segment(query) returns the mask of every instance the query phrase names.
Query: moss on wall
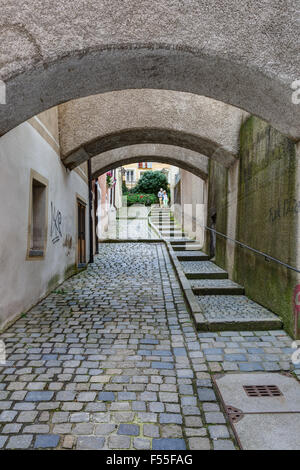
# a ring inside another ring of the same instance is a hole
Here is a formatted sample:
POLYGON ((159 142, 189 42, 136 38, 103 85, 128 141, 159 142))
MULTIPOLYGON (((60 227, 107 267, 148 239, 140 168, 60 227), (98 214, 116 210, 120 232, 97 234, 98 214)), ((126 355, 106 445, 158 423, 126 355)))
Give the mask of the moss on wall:
MULTIPOLYGON (((296 231, 300 208, 300 202, 296 198, 296 151, 294 143, 274 129, 264 121, 252 116, 241 126, 240 139, 240 164, 237 227, 237 239, 242 242, 258 250, 266 253, 292 266, 296 266, 296 231)), ((276 313, 283 319, 284 325, 289 333, 293 334, 293 311, 292 298, 296 280, 295 273, 271 261, 266 261, 264 257, 259 256, 243 248, 236 248, 234 279, 245 287, 248 296, 276 313)))

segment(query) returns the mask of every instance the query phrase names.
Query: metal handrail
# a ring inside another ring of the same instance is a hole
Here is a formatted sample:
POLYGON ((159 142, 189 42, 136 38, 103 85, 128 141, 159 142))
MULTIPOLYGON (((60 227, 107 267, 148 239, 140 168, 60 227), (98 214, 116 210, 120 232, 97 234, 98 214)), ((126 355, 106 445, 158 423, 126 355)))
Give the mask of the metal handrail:
POLYGON ((255 249, 237 240, 233 239, 222 233, 218 231, 207 226, 202 226, 206 229, 216 233, 217 234, 237 244, 242 247, 254 252, 262 256, 267 260, 271 260, 287 268, 296 272, 300 273, 300 270, 294 267, 275 258, 265 253, 255 249))

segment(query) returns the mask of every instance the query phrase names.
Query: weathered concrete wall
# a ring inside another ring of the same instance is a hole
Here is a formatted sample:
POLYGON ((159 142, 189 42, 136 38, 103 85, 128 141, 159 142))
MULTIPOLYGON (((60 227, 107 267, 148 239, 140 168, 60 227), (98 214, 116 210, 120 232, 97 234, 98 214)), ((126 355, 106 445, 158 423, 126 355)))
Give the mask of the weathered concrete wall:
POLYGON ((180 183, 181 187, 180 192, 180 209, 176 203, 175 215, 176 219, 182 225, 187 236, 197 239, 201 245, 203 245, 205 235, 204 226, 206 223, 206 199, 207 185, 202 179, 184 170, 180 170, 181 176, 180 183))
POLYGON ((232 278, 234 269, 235 257, 235 243, 231 240, 236 240, 237 216, 238 197, 239 177, 239 167, 240 163, 238 159, 238 161, 228 169, 228 173, 227 175, 228 179, 227 190, 227 227, 226 234, 229 238, 226 241, 226 268, 229 274, 229 277, 232 278))
POLYGON ((80 97, 121 89, 156 88, 190 92, 209 97, 237 106, 270 122, 282 132, 300 139, 300 107, 293 104, 291 98, 293 81, 299 78, 300 71, 298 5, 295 1, 257 0, 253 1, 219 0, 151 0, 109 1, 63 0, 6 0, 1 2, 0 35, 0 51, 1 59, 0 78, 7 84, 7 105, 0 108, 0 133, 4 133, 32 116, 60 103, 80 97))
MULTIPOLYGON (((88 191, 86 182, 75 171, 71 172, 67 171, 61 162, 60 156, 49 143, 34 126, 27 122, 19 126, 0 139, 0 158, 1 162, 0 185, 0 197, 1 201, 0 214, 1 223, 0 240, 0 328, 28 309, 67 276, 70 275, 76 264, 77 250, 77 208, 76 197, 77 193, 86 203, 88 199, 88 191), (48 180, 47 229, 47 239, 44 259, 26 260, 28 233, 30 176, 31 168, 48 180)), ((86 209, 86 227, 88 227, 88 213, 86 209)), ((55 123, 55 113, 50 120, 55 123)), ((51 128, 46 131, 52 137, 51 128)), ((87 237, 87 254, 88 252, 88 235, 87 237)), ((42 121, 45 126, 46 122, 42 121)))
MULTIPOLYGON (((238 209, 237 239, 250 246, 299 269, 297 238, 299 231, 300 200, 299 195, 299 179, 296 181, 299 164, 294 143, 264 122, 254 117, 250 117, 241 128, 238 209)), ((286 268, 253 253, 243 248, 236 248, 236 255, 234 275, 235 280, 244 285, 248 296, 268 308, 282 317, 286 329, 292 334, 294 329, 293 324, 293 293, 298 279, 294 272, 286 268)))
POLYGON ((180 170, 175 183, 174 188, 174 200, 171 209, 174 213, 174 217, 177 223, 181 226, 182 224, 182 220, 181 199, 181 170, 180 170))
MULTIPOLYGON (((212 228, 226 235, 227 233, 227 201, 228 179, 228 172, 226 168, 216 162, 211 160, 209 164, 208 191, 207 218, 207 226, 212 228)), ((205 245, 205 251, 214 257, 217 264, 225 269, 226 266, 226 240, 220 236, 216 236, 214 233, 207 230, 206 232, 205 245), (212 250, 212 245, 215 245, 215 250, 212 250)))

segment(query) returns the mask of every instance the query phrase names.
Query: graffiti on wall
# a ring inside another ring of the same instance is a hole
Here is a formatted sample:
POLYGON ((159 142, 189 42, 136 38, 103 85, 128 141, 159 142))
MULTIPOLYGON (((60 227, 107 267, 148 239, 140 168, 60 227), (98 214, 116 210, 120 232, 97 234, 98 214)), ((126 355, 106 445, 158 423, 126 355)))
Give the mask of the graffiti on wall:
POLYGON ((50 233, 51 239, 53 244, 56 244, 62 237, 62 215, 60 211, 56 209, 52 201, 51 204, 51 226, 50 233))
POLYGON ((279 199, 276 207, 271 207, 269 210, 269 221, 273 223, 274 222, 278 219, 282 217, 285 217, 289 215, 295 215, 299 213, 300 211, 300 201, 293 198, 289 198, 289 199, 280 200, 279 199))

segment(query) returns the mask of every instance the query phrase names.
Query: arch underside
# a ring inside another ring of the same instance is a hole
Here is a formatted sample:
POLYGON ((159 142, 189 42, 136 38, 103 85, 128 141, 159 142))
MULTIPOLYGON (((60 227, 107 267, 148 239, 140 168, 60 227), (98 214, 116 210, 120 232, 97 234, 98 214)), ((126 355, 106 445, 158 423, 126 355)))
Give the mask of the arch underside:
POLYGON ((217 161, 227 167, 229 167, 236 161, 236 157, 226 150, 216 146, 214 142, 206 141, 205 139, 185 133, 162 129, 131 129, 116 135, 109 135, 99 139, 79 149, 64 159, 63 162, 67 168, 72 169, 90 158, 113 149, 117 149, 126 146, 141 144, 162 144, 185 148, 204 155, 217 161))
POLYGON ((89 2, 85 0, 18 0, 6 0, 1 7, 0 30, 0 78, 6 85, 6 105, 0 105, 0 135, 47 109, 73 99, 117 90, 150 88, 188 92, 212 98, 242 109, 265 120, 284 134, 295 140, 300 140, 300 106, 292 103, 292 83, 299 78, 300 63, 299 44, 299 10, 297 2, 268 0, 251 2, 191 0, 187 3, 180 0, 131 0, 127 3, 122 0, 89 2))
POLYGON ((189 150, 173 146, 163 145, 148 145, 135 145, 121 148, 109 151, 94 157, 92 160, 92 177, 95 178, 109 170, 131 163, 142 162, 155 162, 166 163, 183 169, 190 172, 206 181, 208 174, 208 158, 203 155, 198 154, 189 150))
POLYGON ((119 90, 134 89, 159 89, 188 92, 209 97, 240 108, 265 120, 280 131, 295 140, 300 140, 300 107, 292 103, 291 83, 297 76, 282 80, 258 69, 233 60, 214 55, 207 55, 199 51, 193 51, 176 48, 165 48, 153 44, 146 47, 141 45, 93 50, 82 53, 73 52, 46 64, 37 63, 35 67, 30 66, 6 81, 6 105, 0 105, 0 135, 4 134, 19 124, 49 108, 77 98, 119 90))

